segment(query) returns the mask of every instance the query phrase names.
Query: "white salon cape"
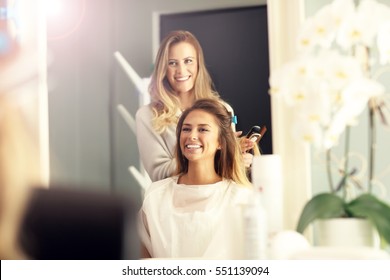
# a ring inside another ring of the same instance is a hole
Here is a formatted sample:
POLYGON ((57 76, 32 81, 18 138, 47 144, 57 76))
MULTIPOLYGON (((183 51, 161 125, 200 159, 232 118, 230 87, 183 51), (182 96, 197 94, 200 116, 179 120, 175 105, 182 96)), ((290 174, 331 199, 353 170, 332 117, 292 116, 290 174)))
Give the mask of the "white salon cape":
POLYGON ((250 190, 246 187, 238 185, 230 180, 226 180, 210 185, 186 185, 177 183, 178 175, 160 181, 154 182, 146 192, 139 218, 139 229, 141 240, 153 258, 191 258, 214 259, 241 259, 243 255, 243 220, 242 209, 247 203, 251 194, 250 190))

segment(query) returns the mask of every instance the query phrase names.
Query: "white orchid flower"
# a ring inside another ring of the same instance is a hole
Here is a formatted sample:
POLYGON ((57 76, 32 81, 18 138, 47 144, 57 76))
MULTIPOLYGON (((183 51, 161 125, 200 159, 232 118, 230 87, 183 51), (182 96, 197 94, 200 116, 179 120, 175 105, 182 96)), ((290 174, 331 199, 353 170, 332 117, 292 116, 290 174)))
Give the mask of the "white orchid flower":
MULTIPOLYGON (((359 1, 351 0, 334 0, 330 5, 326 5, 313 16, 306 20, 298 37, 298 47, 301 52, 299 56, 271 74, 269 82, 271 86, 270 95, 281 97, 286 104, 294 108, 293 114, 296 119, 293 126, 294 135, 299 139, 312 143, 317 147, 328 149, 338 144, 340 136, 345 130, 347 126, 356 125, 358 121, 358 117, 373 100, 375 104, 383 104, 385 88, 378 82, 369 78, 375 62, 374 58, 377 54, 382 64, 390 63, 390 7, 373 0, 363 0, 359 1)), ((384 105, 380 114, 385 114, 384 105)))
POLYGON ((358 44, 362 44, 368 46, 372 44, 375 35, 375 31, 373 22, 371 19, 359 14, 355 13, 355 14, 348 16, 342 23, 339 31, 337 37, 337 43, 343 48, 347 50, 358 44))
POLYGON ((336 25, 337 28, 339 28, 344 19, 354 13, 355 13, 355 7, 354 0, 335 0, 330 4, 333 20, 336 25))
POLYGON ((286 103, 290 106, 300 102, 306 97, 307 91, 305 85, 308 79, 308 75, 310 72, 308 69, 310 59, 303 57, 302 58, 294 60, 288 63, 281 68, 277 70, 272 73, 269 80, 271 87, 271 94, 275 96, 279 96, 283 98, 286 103))
POLYGON ((384 94, 385 90, 384 86, 376 81, 366 78, 362 78, 364 79, 355 80, 344 89, 342 93, 343 97, 344 103, 343 107, 339 110, 338 115, 345 117, 345 120, 348 125, 356 124, 356 119, 364 110, 367 106, 370 99, 378 97, 384 94))
MULTIPOLYGON (((390 63, 390 20, 386 22, 380 27, 380 28, 378 32, 377 41, 378 50, 379 54, 379 59, 381 64, 385 64, 390 63)), ((390 18, 390 13, 389 15, 389 20, 390 18)))
POLYGON ((317 12, 314 16, 307 19, 304 23, 298 36, 298 50, 303 51, 307 51, 317 46, 324 48, 330 48, 336 36, 336 32, 345 17, 354 13, 355 12, 355 8, 353 0, 336 0, 330 5, 325 6, 317 12))
POLYGON ((285 100, 285 96, 289 95, 289 93, 291 89, 290 85, 292 84, 293 80, 291 79, 290 70, 288 66, 286 66, 273 71, 272 72, 269 79, 270 89, 269 93, 273 98, 277 98, 282 100, 284 101, 285 100))
POLYGON ((345 129, 346 125, 342 122, 336 123, 338 122, 332 122, 332 123, 327 130, 326 128, 323 133, 323 137, 320 148, 327 150, 338 145, 340 137, 340 136, 345 129))
POLYGON ((379 28, 385 21, 389 19, 390 12, 390 8, 373 0, 362 0, 355 13, 346 16, 341 25, 337 37, 337 42, 343 49, 349 49, 355 45, 362 44, 365 46, 371 46, 377 33, 379 28))
POLYGON ((371 0, 363 0, 360 4, 357 9, 357 13, 362 17, 370 20, 374 29, 374 32, 379 29, 382 24, 390 19, 390 7, 387 5, 377 2, 379 1, 371 0))
POLYGON ((309 51, 316 46, 317 43, 315 33, 315 29, 314 18, 308 18, 303 24, 297 38, 297 47, 298 51, 309 51))
POLYGON ((298 37, 298 49, 303 50, 309 49, 318 45, 325 47, 330 47, 333 40, 334 40, 336 27, 336 22, 333 21, 333 19, 330 6, 325 6, 313 17, 308 19, 304 24, 298 37))
POLYGON ((308 89, 309 94, 307 94, 306 99, 302 103, 299 109, 302 115, 305 115, 308 122, 317 122, 319 126, 327 126, 330 120, 331 113, 332 107, 332 96, 329 92, 329 89, 327 83, 319 81, 312 81, 308 89))
POLYGON ((297 121, 292 125, 291 130, 292 135, 295 139, 306 142, 307 143, 312 144, 317 147, 321 147, 322 131, 321 127, 317 121, 310 121, 308 116, 307 116, 303 114, 299 114, 298 116, 297 114, 297 121))
POLYGON ((320 53, 318 57, 318 61, 316 63, 322 70, 324 77, 329 83, 333 89, 338 91, 342 89, 347 84, 352 80, 362 77, 363 73, 358 60, 354 57, 342 55, 336 51, 325 51, 320 53))

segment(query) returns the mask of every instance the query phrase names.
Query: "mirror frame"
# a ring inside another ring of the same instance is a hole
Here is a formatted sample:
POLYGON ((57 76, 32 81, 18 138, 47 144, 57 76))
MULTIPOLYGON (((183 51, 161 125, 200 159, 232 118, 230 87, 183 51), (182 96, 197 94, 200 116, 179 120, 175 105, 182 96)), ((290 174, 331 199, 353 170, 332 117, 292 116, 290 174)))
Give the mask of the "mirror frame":
MULTIPOLYGON (((289 230, 295 230, 299 216, 304 205, 311 196, 311 166, 310 147, 306 144, 298 142, 291 138, 291 123, 292 110, 274 96, 271 96, 271 110, 273 137, 273 148, 274 154, 280 154, 282 161, 282 174, 284 189, 284 229, 289 230)), ((268 17, 270 73, 292 58, 296 55, 296 47, 295 42, 299 27, 304 19, 304 0, 292 0, 288 1, 280 0, 267 0, 268 17)))

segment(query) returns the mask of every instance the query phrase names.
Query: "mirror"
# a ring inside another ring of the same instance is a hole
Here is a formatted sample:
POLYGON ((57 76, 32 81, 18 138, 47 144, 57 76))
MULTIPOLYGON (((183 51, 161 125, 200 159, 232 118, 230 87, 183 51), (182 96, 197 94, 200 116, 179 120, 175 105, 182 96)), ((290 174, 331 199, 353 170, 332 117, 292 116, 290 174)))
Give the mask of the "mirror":
POLYGON ((153 46, 155 38, 155 24, 157 15, 163 13, 184 12, 246 7, 265 4, 266 1, 190 1, 172 1, 168 3, 156 0, 145 2, 104 0, 93 4, 86 1, 71 0, 73 1, 62 1, 62 8, 55 17, 48 19, 48 56, 51 60, 48 70, 49 92, 49 107, 50 171, 51 181, 102 186, 107 186, 108 191, 131 191, 139 186, 137 181, 128 170, 130 166, 140 169, 135 135, 118 110, 118 105, 122 105, 133 117, 140 103, 137 89, 117 62, 113 54, 118 51, 130 64, 140 77, 148 77, 151 73, 154 60, 153 46))

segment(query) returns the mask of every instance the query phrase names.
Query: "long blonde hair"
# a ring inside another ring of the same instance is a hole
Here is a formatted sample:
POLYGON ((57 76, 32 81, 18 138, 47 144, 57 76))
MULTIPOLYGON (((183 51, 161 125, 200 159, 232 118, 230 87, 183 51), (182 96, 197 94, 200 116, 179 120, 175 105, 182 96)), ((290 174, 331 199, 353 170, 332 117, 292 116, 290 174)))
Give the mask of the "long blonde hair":
POLYGON ((237 183, 237 184, 250 186, 251 184, 246 175, 240 146, 235 134, 231 127, 231 116, 224 105, 220 102, 213 99, 200 99, 194 102, 192 107, 183 112, 178 122, 176 133, 176 150, 177 174, 186 174, 188 171, 188 159, 183 154, 179 145, 181 132, 184 120, 185 120, 189 113, 195 110, 202 110, 214 116, 219 128, 219 141, 221 145, 221 149, 217 151, 214 160, 214 168, 216 173, 224 179, 229 179, 237 183))
POLYGON ((188 31, 179 30, 177 31, 173 31, 166 36, 162 42, 158 51, 149 89, 151 97, 151 104, 154 117, 152 121, 154 128, 158 133, 162 133, 169 125, 177 123, 177 109, 180 108, 180 103, 179 99, 167 80, 166 74, 168 66, 168 56, 170 48, 174 45, 181 42, 186 42, 190 44, 195 48, 197 55, 198 72, 193 89, 194 99, 195 100, 202 98, 219 98, 218 94, 214 89, 212 80, 206 68, 202 47, 196 37, 188 31))

